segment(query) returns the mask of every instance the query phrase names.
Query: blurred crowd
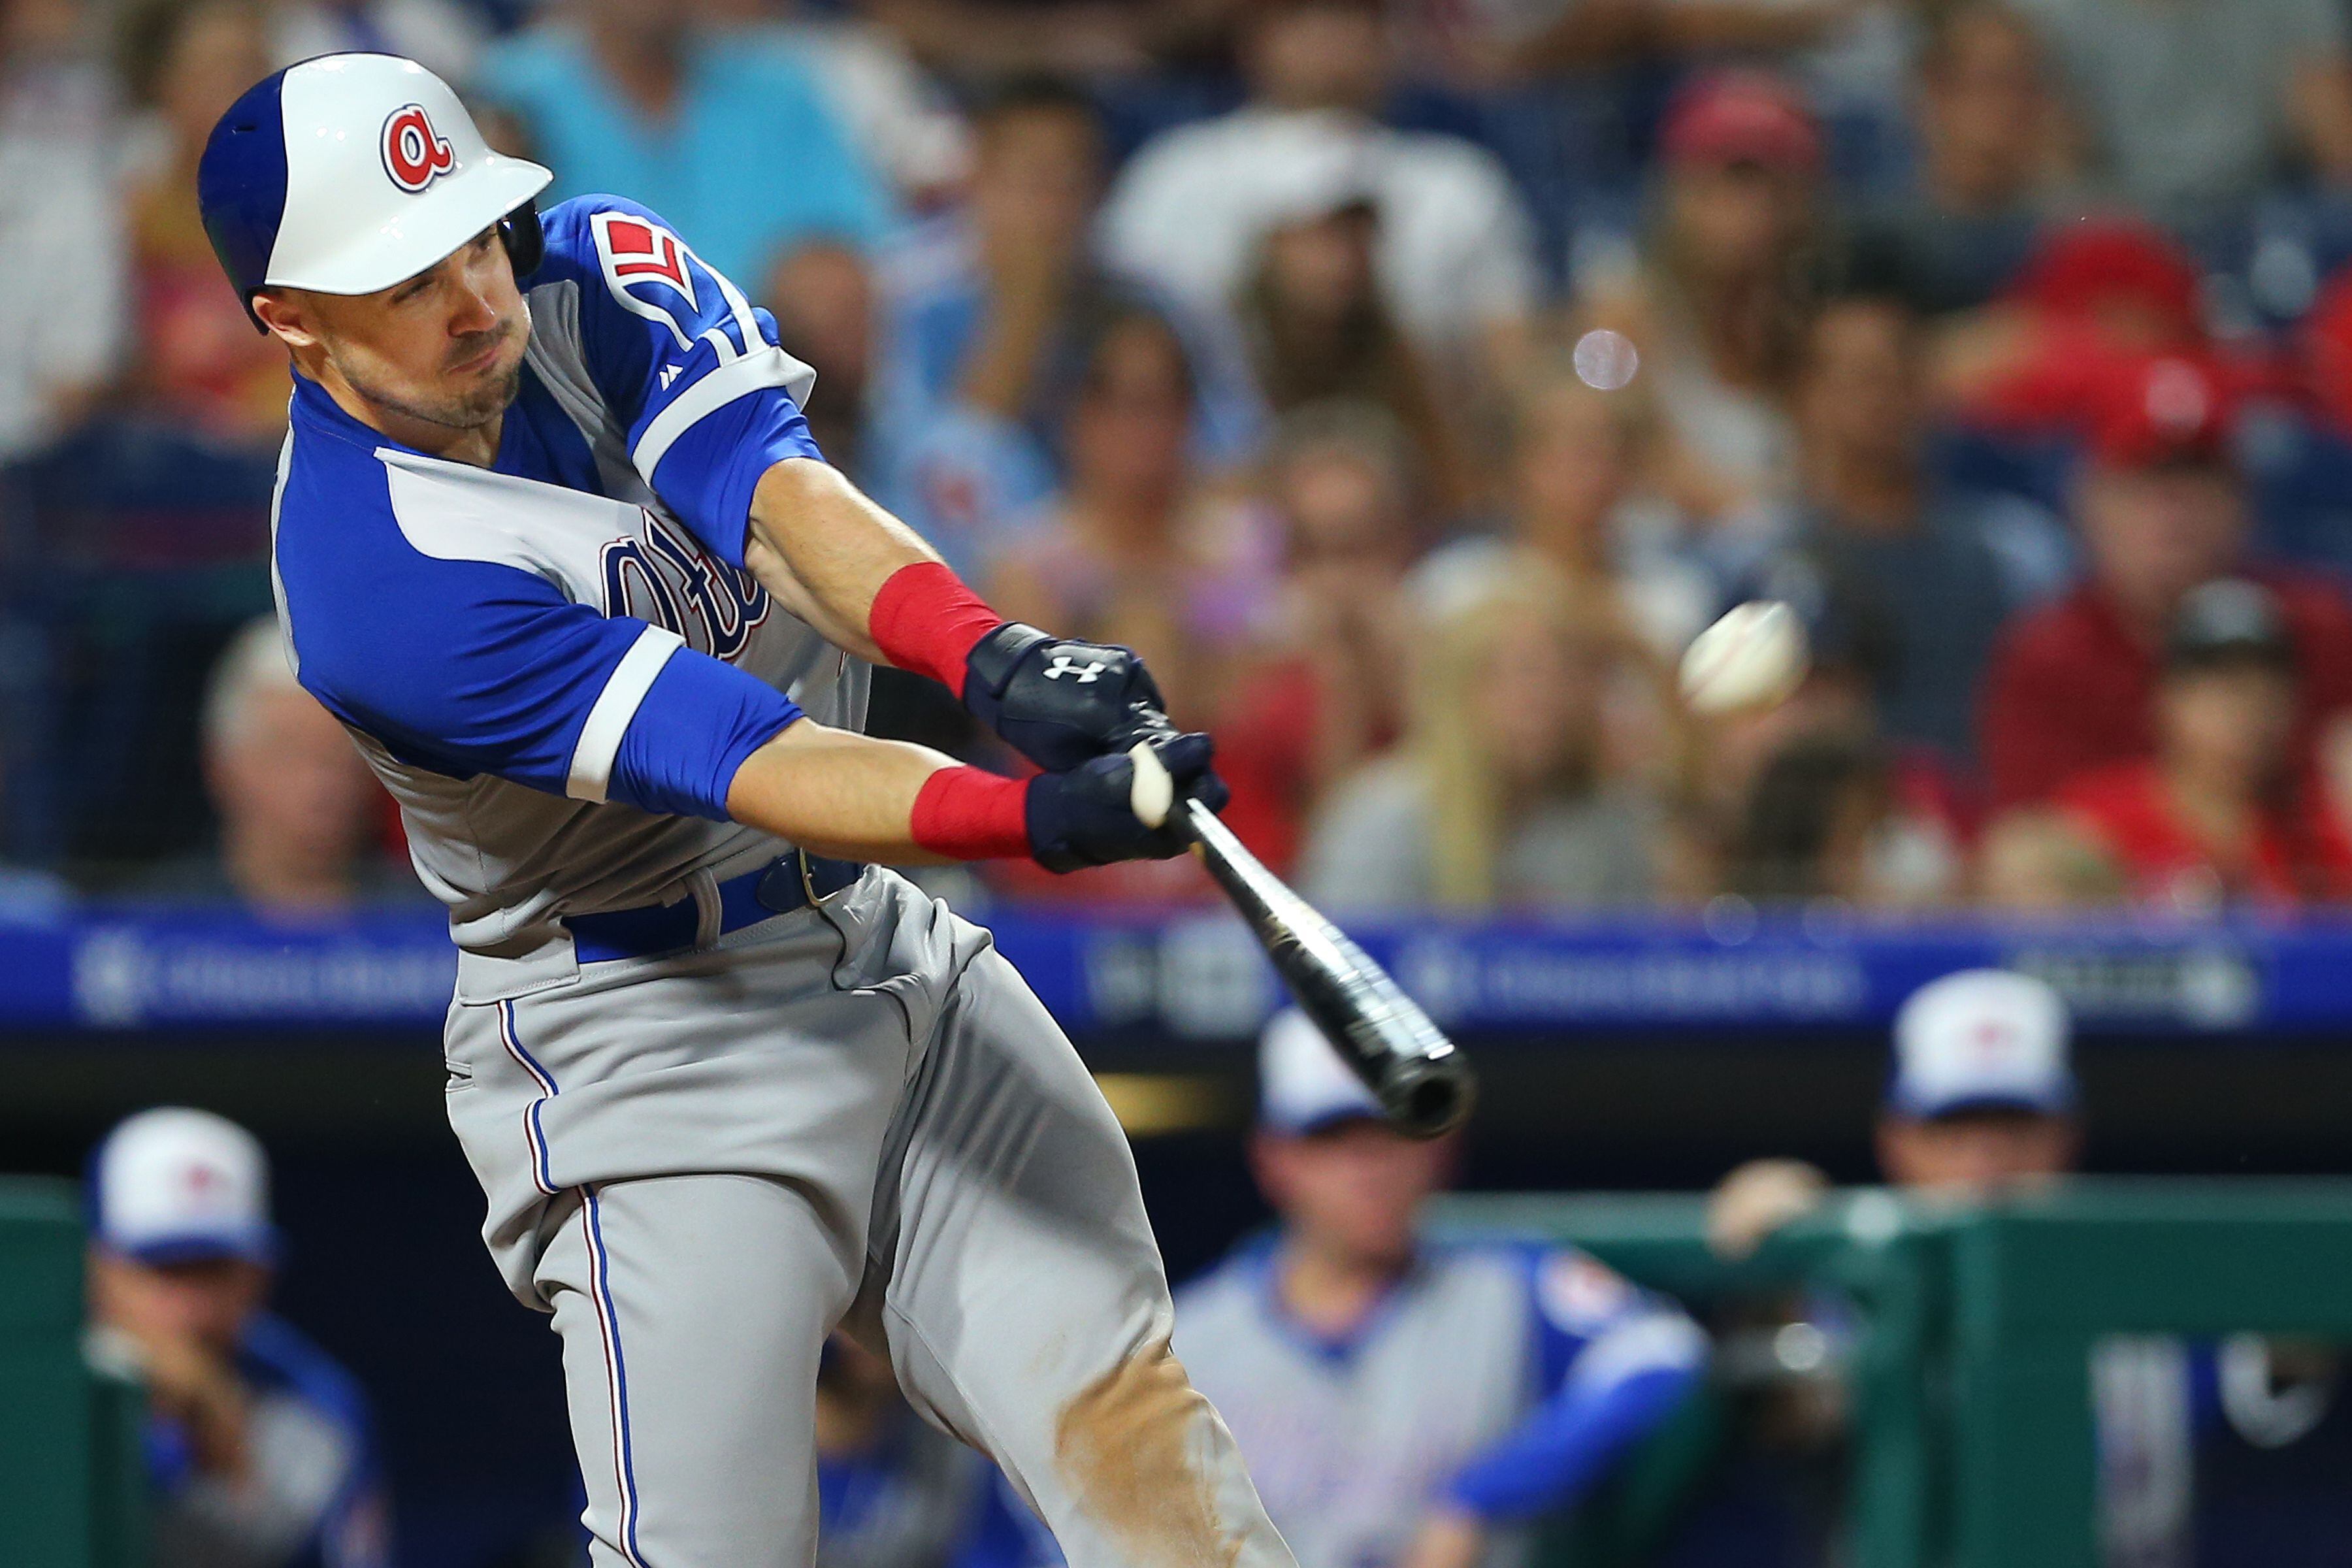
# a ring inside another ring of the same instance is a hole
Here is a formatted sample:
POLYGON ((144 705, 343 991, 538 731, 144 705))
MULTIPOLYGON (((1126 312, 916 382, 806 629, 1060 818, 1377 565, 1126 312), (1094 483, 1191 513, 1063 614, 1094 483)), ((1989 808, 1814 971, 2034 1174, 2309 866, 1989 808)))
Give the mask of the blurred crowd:
MULTIPOLYGON (((288 372, 215 270, 193 200, 194 156, 220 110, 272 67, 332 48, 405 52, 461 85, 499 142, 556 170, 551 197, 614 190, 647 203, 778 320, 786 347, 818 369, 807 415, 828 457, 922 532, 1006 615, 1143 652, 1185 723, 1214 731, 1243 836, 1334 910, 1577 910, 1824 899, 1868 909, 2309 906, 2352 897, 2352 7, 2336 0, 0 0, 0 251, 25 262, 0 307, 0 889, 224 895, 296 913, 412 893, 388 806, 248 621, 268 612, 267 520, 288 372), (1725 606, 1761 596, 1796 606, 1814 652, 1805 686, 1772 712, 1705 719, 1684 710, 1671 672, 1684 645, 1725 606)), ((1208 885, 1182 861, 1078 875, 992 870, 1006 896, 1153 902, 1202 898, 1208 885)), ((874 726, 988 759, 950 704, 909 679, 878 682, 874 726)))

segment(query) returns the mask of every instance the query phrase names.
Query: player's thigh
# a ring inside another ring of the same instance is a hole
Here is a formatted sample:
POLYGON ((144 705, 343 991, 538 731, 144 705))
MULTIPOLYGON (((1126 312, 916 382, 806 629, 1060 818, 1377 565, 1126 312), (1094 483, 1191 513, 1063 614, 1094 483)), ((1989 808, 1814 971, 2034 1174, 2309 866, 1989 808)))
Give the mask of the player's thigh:
POLYGON ((902 1143, 885 1163, 899 1184, 877 1235, 890 1248, 879 1313, 902 1384, 920 1408, 992 1455, 1045 1518, 1076 1568, 1148 1563, 1287 1563, 1224 1429, 1167 1350, 1172 1310, 1125 1136, 1069 1042, 1011 967, 991 952, 967 968, 934 1036, 902 1143))
POLYGON ((846 1307, 855 1284, 838 1238, 793 1184, 745 1175, 697 1174, 633 1180, 573 1190, 558 1201, 537 1278, 561 1336, 571 1421, 590 1503, 586 1516, 597 1568, 652 1563, 666 1568, 805 1568, 814 1552, 814 1393, 822 1341, 846 1307))

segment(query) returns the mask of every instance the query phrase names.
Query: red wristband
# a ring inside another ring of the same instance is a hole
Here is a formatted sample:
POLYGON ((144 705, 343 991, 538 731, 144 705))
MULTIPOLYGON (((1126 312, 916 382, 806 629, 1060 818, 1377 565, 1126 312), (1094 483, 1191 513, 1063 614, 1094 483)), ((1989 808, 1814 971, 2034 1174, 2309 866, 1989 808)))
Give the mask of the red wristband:
POLYGON ((927 561, 902 567, 887 579, 872 601, 867 630, 891 665, 938 680, 961 699, 966 677, 966 662, 975 644, 1004 622, 945 564, 927 561))
POLYGON ((910 815, 909 837, 925 850, 959 860, 1026 857, 1031 850, 1026 823, 1026 796, 1030 781, 1006 778, 976 767, 957 764, 933 773, 919 791, 910 815))

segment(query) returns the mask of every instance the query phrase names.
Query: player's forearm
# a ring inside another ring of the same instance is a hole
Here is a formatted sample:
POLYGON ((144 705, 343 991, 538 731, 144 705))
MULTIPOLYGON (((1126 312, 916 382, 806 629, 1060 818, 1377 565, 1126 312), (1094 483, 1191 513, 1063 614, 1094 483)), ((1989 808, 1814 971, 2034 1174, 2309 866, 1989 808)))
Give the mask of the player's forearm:
POLYGON ((747 566, 787 610, 814 628, 830 642, 874 663, 894 662, 874 638, 871 622, 876 595, 891 577, 908 565, 938 563, 940 558, 915 531, 865 496, 838 471, 814 458, 790 458, 770 467, 754 489, 745 555, 747 566))
MULTIPOLYGON (((920 841, 918 805, 935 775, 951 770, 960 775, 974 773, 941 753, 919 745, 868 737, 802 720, 746 758, 729 788, 726 805, 731 819, 781 837, 815 854, 898 864, 930 864, 979 857, 952 854, 920 841)), ((1019 822, 1018 801, 997 797, 1008 827, 1019 822)), ((997 847, 1000 853, 1020 853, 1026 840, 997 847)), ((1007 779, 998 782, 1016 796, 1021 786, 1007 779)), ((971 780, 986 795, 987 780, 971 780)))

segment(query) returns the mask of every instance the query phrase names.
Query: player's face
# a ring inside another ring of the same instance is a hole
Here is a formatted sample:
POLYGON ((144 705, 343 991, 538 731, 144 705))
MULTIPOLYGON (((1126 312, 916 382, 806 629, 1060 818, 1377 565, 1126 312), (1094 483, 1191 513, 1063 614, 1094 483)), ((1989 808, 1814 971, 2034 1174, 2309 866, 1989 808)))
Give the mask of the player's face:
POLYGON ((162 1266, 150 1265, 101 1251, 92 1258, 89 1275, 93 1320, 144 1342, 189 1342, 223 1353, 234 1347, 268 1295, 268 1273, 258 1265, 236 1258, 205 1259, 162 1266))
POLYGON ((2021 1110, 1984 1110, 1930 1119, 1888 1117, 1881 1122, 1878 1141, 1881 1164, 1888 1179, 1899 1186, 1969 1197, 1990 1197, 2032 1190, 2056 1181, 2074 1167, 2079 1143, 2075 1125, 2066 1118, 2021 1110))
POLYGON ((1454 1141, 1416 1142, 1368 1119, 1352 1119, 1305 1136, 1262 1134, 1255 1143, 1255 1163, 1262 1190, 1295 1234, 1307 1244, 1368 1264, 1398 1264, 1412 1257, 1420 1212, 1428 1198, 1444 1185, 1452 1163, 1454 1141))
POLYGON ((478 430, 497 419, 516 396, 530 319, 495 227, 485 230, 442 262, 389 289, 360 297, 304 292, 294 298, 293 331, 280 326, 273 310, 264 318, 300 352, 308 343, 325 360, 323 376, 340 380, 362 405, 390 416, 454 431, 478 430))

